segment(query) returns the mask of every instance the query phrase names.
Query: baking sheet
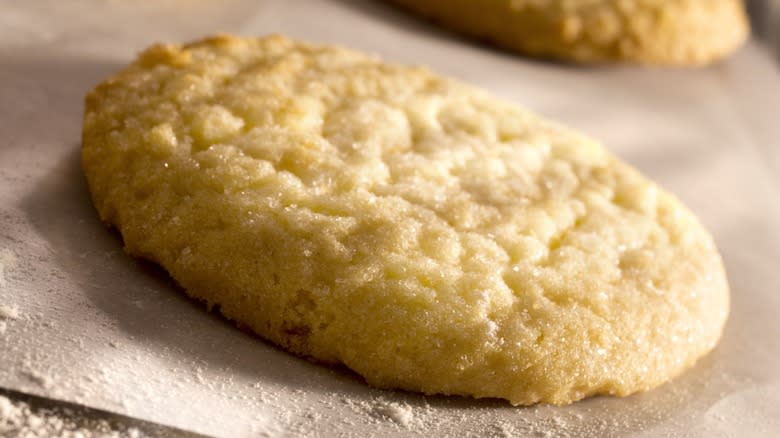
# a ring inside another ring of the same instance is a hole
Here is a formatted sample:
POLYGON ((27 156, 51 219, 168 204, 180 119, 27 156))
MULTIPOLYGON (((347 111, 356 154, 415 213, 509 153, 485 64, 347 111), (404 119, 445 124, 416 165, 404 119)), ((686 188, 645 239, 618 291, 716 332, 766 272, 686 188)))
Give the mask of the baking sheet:
POLYGON ((578 68, 521 58, 471 43, 430 27, 378 2, 354 0, 263 0, 129 2, 124 0, 0 2, 0 386, 63 399, 207 434, 222 436, 607 436, 774 437, 780 432, 780 268, 780 73, 768 54, 753 42, 726 63, 700 70, 657 70, 628 67, 578 68), (159 269, 123 254, 119 237, 98 222, 78 166, 83 93, 154 41, 183 41, 219 31, 251 35, 279 32, 316 42, 342 44, 380 54, 390 61, 428 65, 439 72, 469 81, 592 135, 684 200, 712 231, 724 257, 732 289, 732 310, 721 345, 683 376, 651 392, 622 399, 599 397, 563 407, 514 408, 502 401, 439 397, 370 389, 351 373, 308 363, 244 333, 185 298, 159 269))

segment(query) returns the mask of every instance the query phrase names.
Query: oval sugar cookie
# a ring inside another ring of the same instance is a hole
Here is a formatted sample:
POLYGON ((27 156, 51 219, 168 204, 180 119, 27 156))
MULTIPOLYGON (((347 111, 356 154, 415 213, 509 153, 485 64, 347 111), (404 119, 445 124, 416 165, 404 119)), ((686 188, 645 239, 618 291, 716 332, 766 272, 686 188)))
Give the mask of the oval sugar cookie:
POLYGON ((392 65, 348 49, 304 44, 278 36, 256 39, 221 36, 186 45, 156 45, 87 95, 83 131, 83 167, 100 217, 120 230, 129 253, 161 264, 190 296, 219 307, 224 316, 296 354, 328 363, 343 363, 377 387, 508 399, 512 404, 567 403, 595 394, 625 395, 657 386, 689 367, 716 344, 728 313, 728 288, 721 261, 712 239, 690 212, 676 200, 594 142, 471 87, 418 68, 392 65))
POLYGON ((644 64, 692 65, 705 64, 729 55, 745 41, 750 33, 743 0, 439 0, 390 0, 390 1, 460 32, 491 41, 502 47, 525 54, 588 63, 626 61, 644 64))

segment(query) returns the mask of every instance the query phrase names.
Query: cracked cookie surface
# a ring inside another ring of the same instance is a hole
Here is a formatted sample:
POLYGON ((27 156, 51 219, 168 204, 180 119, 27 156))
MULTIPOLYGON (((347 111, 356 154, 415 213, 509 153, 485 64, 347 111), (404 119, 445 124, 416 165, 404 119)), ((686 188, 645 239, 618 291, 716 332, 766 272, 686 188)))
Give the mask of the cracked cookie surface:
POLYGON ((128 253, 160 263, 189 295, 216 307, 226 317, 294 353, 328 363, 343 363, 377 386, 434 393, 506 398, 514 404, 568 403, 593 394, 625 395, 657 386, 687 368, 716 345, 728 312, 728 289, 720 258, 710 236, 682 204, 591 140, 469 86, 419 68, 391 65, 352 50, 301 43, 278 36, 256 39, 219 36, 186 45, 156 45, 87 95, 83 136, 83 167, 100 217, 121 231, 128 253))
POLYGON ((526 54, 586 63, 625 61, 647 64, 678 65, 702 65, 723 58, 737 49, 749 36, 749 24, 742 0, 437 0, 388 0, 466 34, 485 39, 505 48, 526 54))

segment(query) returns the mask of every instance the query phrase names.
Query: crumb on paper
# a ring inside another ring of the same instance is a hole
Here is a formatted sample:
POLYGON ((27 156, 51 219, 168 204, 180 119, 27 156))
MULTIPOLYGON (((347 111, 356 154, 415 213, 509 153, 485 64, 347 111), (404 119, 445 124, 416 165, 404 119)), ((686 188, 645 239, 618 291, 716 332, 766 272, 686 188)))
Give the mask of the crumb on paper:
POLYGON ((17 320, 21 318, 21 314, 17 306, 0 304, 0 320, 17 320))
POLYGON ((7 248, 2 248, 0 251, 0 287, 4 287, 7 283, 6 274, 17 265, 17 258, 14 252, 7 248))
POLYGON ((412 407, 406 404, 392 402, 378 401, 373 409, 373 413, 378 416, 386 418, 391 420, 402 427, 407 428, 414 422, 414 413, 412 407))
POLYGON ((195 381, 200 384, 203 385, 207 383, 207 381, 204 376, 204 372, 202 368, 198 366, 195 370, 195 381))
POLYGON ((33 370, 27 370, 22 372, 23 376, 33 383, 43 388, 49 388, 52 383, 52 379, 49 375, 41 373, 37 371, 33 370))

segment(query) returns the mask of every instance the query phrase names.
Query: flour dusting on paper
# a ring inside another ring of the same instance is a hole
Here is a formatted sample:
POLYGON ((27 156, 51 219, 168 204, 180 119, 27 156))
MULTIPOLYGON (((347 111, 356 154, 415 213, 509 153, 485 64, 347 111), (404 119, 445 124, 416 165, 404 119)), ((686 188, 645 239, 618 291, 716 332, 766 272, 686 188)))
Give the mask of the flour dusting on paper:
POLYGON ((35 438, 42 437, 103 438, 140 438, 148 436, 135 428, 129 428, 121 430, 115 428, 108 422, 104 420, 92 420, 89 424, 81 425, 72 419, 73 413, 48 409, 34 410, 26 403, 19 401, 14 401, 0 394, 0 436, 13 436, 35 438))

